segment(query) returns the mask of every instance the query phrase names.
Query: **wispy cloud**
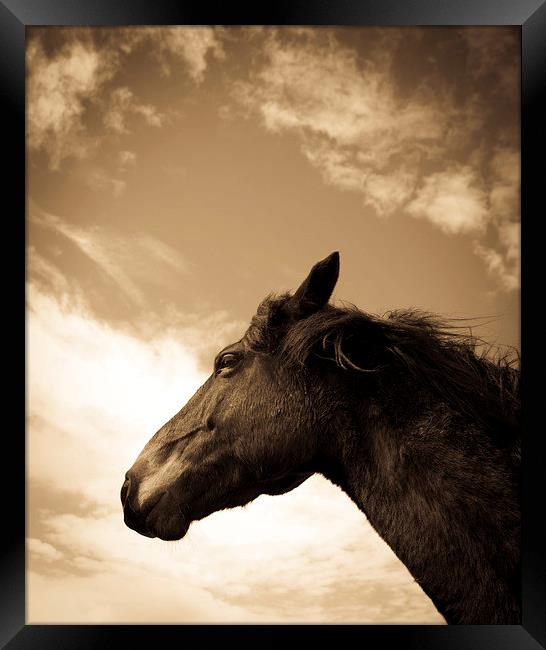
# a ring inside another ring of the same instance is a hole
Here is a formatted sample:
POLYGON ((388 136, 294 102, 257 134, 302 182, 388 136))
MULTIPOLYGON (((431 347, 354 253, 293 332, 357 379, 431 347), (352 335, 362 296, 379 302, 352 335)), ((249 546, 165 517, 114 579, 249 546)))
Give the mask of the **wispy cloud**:
POLYGON ((495 248, 483 245, 475 241, 475 251, 485 262, 489 272, 499 278, 506 290, 511 290, 519 288, 520 282, 520 243, 521 239, 520 232, 520 224, 517 222, 511 222, 507 221, 498 225, 497 232, 497 240, 495 248))
MULTIPOLYGON (((457 46, 467 62, 466 94, 462 97, 456 83, 432 65, 413 87, 402 92, 394 63, 396 53, 404 49, 404 39, 418 38, 412 30, 376 30, 365 56, 339 38, 339 30, 297 29, 249 29, 244 33, 261 54, 251 59, 249 78, 233 76, 228 81, 237 104, 249 115, 257 115, 266 129, 274 133, 291 133, 298 138, 303 155, 329 185, 360 195, 366 210, 384 218, 397 212, 426 220, 446 234, 472 237, 473 250, 483 259, 503 290, 518 288, 515 247, 507 248, 505 231, 516 232, 515 227, 502 224, 518 221, 519 184, 513 173, 518 169, 517 128, 495 130, 495 105, 503 106, 518 92, 518 67, 504 61, 506 47, 515 45, 514 34, 505 30, 465 28, 454 32, 457 46), (490 88, 486 98, 483 86, 490 88)), ((32 149, 45 151, 54 169, 67 157, 90 157, 106 137, 120 138, 130 135, 139 124, 158 129, 170 121, 170 113, 140 99, 122 77, 123 63, 137 53, 146 52, 173 84, 174 72, 183 71, 191 84, 201 83, 211 62, 229 57, 230 30, 203 27, 140 28, 106 31, 99 48, 90 30, 76 30, 54 54, 47 54, 37 30, 28 47, 29 91, 29 144, 32 149), (94 111, 93 130, 88 126, 90 112, 94 111)), ((125 193, 126 181, 97 168, 86 175, 86 183, 98 191, 107 191, 118 197, 125 193)), ((126 171, 135 159, 127 156, 117 168, 126 171)), ((233 114, 232 105, 223 112, 233 114)))
POLYGON ((51 167, 56 170, 64 158, 73 156, 81 158, 87 156, 97 143, 86 131, 82 121, 86 108, 86 102, 97 94, 102 85, 114 75, 115 64, 90 44, 79 40, 66 44, 60 52, 50 58, 46 55, 40 40, 33 37, 30 41, 27 51, 28 89, 28 144, 33 149, 44 149, 49 157, 51 167))
POLYGON ((100 192, 105 191, 111 192, 113 196, 117 198, 123 195, 127 186, 126 182, 122 179, 115 178, 107 174, 105 170, 98 168, 92 170, 88 170, 85 176, 85 182, 90 188, 100 192))
POLYGON ((518 289, 520 285, 521 232, 519 215, 520 211, 519 201, 520 193, 520 157, 518 152, 506 147, 500 147, 495 150, 490 162, 490 191, 488 197, 490 224, 490 233, 489 242, 474 241, 474 250, 484 261, 489 272, 500 281, 502 287, 507 291, 518 289))
POLYGON ((298 137, 303 154, 321 174, 325 182, 342 190, 359 193, 365 205, 383 218, 397 212, 425 219, 448 235, 474 235, 474 251, 483 258, 506 290, 517 288, 516 274, 507 282, 506 266, 512 268, 515 254, 515 228, 505 225, 518 220, 519 185, 514 175, 518 168, 517 131, 499 133, 500 148, 483 138, 484 125, 494 110, 492 102, 518 95, 517 66, 500 65, 503 48, 498 42, 500 34, 489 29, 484 43, 476 30, 461 30, 459 46, 467 48, 469 67, 477 84, 461 101, 446 78, 432 72, 410 91, 401 92, 393 67, 393 54, 397 47, 403 49, 403 39, 390 38, 369 51, 366 57, 359 56, 356 49, 341 43, 333 30, 271 30, 264 37, 264 56, 255 63, 248 80, 234 84, 233 96, 248 114, 258 115, 266 129, 275 133, 289 132, 298 137), (509 68, 490 98, 484 99, 479 90, 483 75, 496 75, 501 68, 509 68), (513 247, 508 254, 500 233, 509 228, 513 247), (497 244, 487 246, 483 237, 491 231, 497 231, 497 244))
POLYGON ((35 538, 27 538, 26 545, 27 551, 36 559, 48 562, 59 560, 63 558, 63 553, 50 544, 35 538))
POLYGON ((312 164, 320 170, 326 181, 341 188, 360 192, 366 202, 369 193, 372 197, 370 201, 381 214, 388 214, 399 206, 401 192, 407 199, 413 190, 410 180, 417 181, 416 163, 435 150, 437 141, 445 132, 449 116, 427 97, 418 94, 408 99, 399 98, 390 78, 389 61, 384 59, 359 61, 355 50, 341 45, 334 36, 304 32, 302 37, 290 42, 285 42, 273 34, 265 42, 266 64, 254 72, 250 82, 237 85, 235 92, 239 101, 261 114, 265 127, 273 132, 293 131, 301 138, 303 151, 312 164), (391 178, 393 163, 408 178, 401 186, 398 178, 391 178), (368 185, 375 189, 368 193, 368 185))
POLYGON ((222 42, 223 29, 218 27, 196 26, 177 26, 173 27, 149 27, 116 29, 115 38, 121 51, 127 55, 143 47, 148 47, 151 55, 159 62, 161 71, 164 76, 170 76, 174 69, 186 71, 192 80, 196 83, 202 82, 208 65, 207 57, 223 59, 225 54, 222 42))
POLYGON ((219 30, 207 27, 172 27, 161 30, 151 30, 150 36, 154 41, 156 55, 160 58, 164 75, 170 75, 174 60, 179 67, 182 62, 193 80, 198 83, 202 81, 207 67, 207 57, 210 53, 213 58, 224 59, 225 53, 219 35, 219 30))
POLYGON ((479 181, 471 167, 465 166, 431 174, 425 178, 423 186, 419 188, 414 199, 408 204, 407 209, 411 215, 420 218, 425 218, 448 234, 453 234, 483 232, 489 218, 486 192, 478 186, 479 181))
POLYGON ((197 367, 190 331, 168 332, 146 341, 95 320, 84 307, 69 308, 31 285, 28 325, 29 380, 28 481, 40 486, 41 496, 49 490, 66 490, 95 506, 78 513, 60 499, 45 512, 30 500, 30 512, 41 532, 29 541, 29 622, 258 622, 263 621, 300 622, 378 621, 383 622, 443 622, 406 570, 368 524, 364 516, 340 490, 317 476, 290 494, 279 497, 262 497, 243 509, 223 511, 193 525, 185 540, 175 545, 141 537, 124 526, 118 494, 123 475, 152 433, 179 409, 206 377, 197 367))
POLYGON ((130 89, 126 87, 122 87, 116 89, 111 95, 108 106, 103 118, 105 126, 110 130, 119 134, 128 134, 130 130, 127 124, 128 118, 132 115, 141 116, 149 126, 160 127, 164 123, 166 116, 160 112, 153 105, 139 103, 130 89))
POLYGON ((167 122, 167 115, 152 104, 142 102, 121 79, 127 57, 140 48, 146 47, 164 75, 169 73, 174 65, 186 71, 193 84, 200 83, 204 78, 209 53, 218 60, 225 55, 216 29, 208 27, 174 27, 169 28, 155 28, 103 30, 103 38, 97 43, 93 30, 75 29, 63 32, 64 45, 51 53, 45 49, 40 29, 32 29, 27 50, 28 92, 28 143, 31 150, 44 151, 52 169, 58 169, 65 158, 90 158, 108 134, 121 135, 130 133, 129 118, 141 118, 149 127, 161 127, 167 122), (96 122, 98 114, 102 128, 89 129, 89 118, 96 122))
POLYGON ((68 280, 56 265, 52 263, 41 254, 38 251, 35 246, 29 246, 27 250, 27 269, 28 275, 49 287, 57 295, 65 295, 71 293, 72 289, 68 280))
POLYGON ((491 187, 489 199, 492 217, 498 223, 519 221, 520 161, 520 153, 507 147, 497 147, 493 153, 490 164, 491 187))
POLYGON ((123 237, 99 227, 85 228, 74 225, 56 215, 45 212, 31 202, 30 211, 30 218, 33 222, 53 231, 68 239, 112 281, 120 288, 124 296, 137 304, 142 305, 146 303, 145 294, 141 286, 143 282, 162 283, 167 278, 171 279, 173 274, 184 275, 189 272, 189 265, 182 255, 167 244, 158 240, 147 234, 138 232, 131 237, 123 237))
POLYGON ((126 171, 127 169, 136 165, 137 158, 137 154, 135 152, 128 150, 123 150, 118 153, 117 161, 120 171, 126 171))

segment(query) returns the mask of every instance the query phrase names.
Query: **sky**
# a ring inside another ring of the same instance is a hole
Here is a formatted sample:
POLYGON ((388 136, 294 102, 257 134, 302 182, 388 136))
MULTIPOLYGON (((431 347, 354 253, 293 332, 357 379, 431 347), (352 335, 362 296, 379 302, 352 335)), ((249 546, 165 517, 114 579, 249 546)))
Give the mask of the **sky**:
POLYGON ((261 299, 269 293, 296 289, 315 261, 339 249, 342 269, 332 301, 348 301, 373 314, 412 306, 453 318, 475 318, 472 331, 494 345, 519 347, 519 29, 502 27, 427 28, 296 28, 156 27, 152 28, 29 28, 27 36, 27 623, 96 623, 273 622, 440 623, 444 621, 407 571, 347 496, 325 479, 316 475, 288 495, 259 498, 248 506, 214 514, 193 526, 179 543, 145 538, 124 526, 119 495, 123 477, 149 438, 179 409, 211 373, 213 357, 223 346, 240 338, 261 299))

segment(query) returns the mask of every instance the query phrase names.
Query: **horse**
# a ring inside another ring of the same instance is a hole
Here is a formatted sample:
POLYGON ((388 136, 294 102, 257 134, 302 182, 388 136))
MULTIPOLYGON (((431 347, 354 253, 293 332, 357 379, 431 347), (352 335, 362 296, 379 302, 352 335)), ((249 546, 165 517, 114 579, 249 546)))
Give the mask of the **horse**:
POLYGON ((491 359, 478 345, 480 340, 449 321, 419 310, 397 310, 382 316, 371 315, 350 304, 335 306, 329 302, 339 274, 339 254, 335 252, 315 264, 295 293, 271 294, 262 301, 242 338, 217 353, 212 374, 181 410, 152 436, 126 475, 121 491, 125 525, 143 535, 169 541, 183 538, 191 523, 216 511, 241 506, 263 494, 276 495, 291 491, 315 473, 322 474, 348 495, 406 567, 448 624, 520 624, 520 494, 519 372, 517 361, 507 357, 491 359))

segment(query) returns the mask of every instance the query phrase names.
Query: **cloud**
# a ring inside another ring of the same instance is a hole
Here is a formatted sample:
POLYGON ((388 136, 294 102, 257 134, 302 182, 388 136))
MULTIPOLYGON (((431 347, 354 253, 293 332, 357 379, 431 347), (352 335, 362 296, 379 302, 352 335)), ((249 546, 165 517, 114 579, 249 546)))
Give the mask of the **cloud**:
POLYGON ((164 28, 160 30, 151 30, 150 34, 154 42, 156 54, 160 59, 162 66, 163 73, 169 75, 172 65, 168 59, 173 58, 178 62, 183 62, 191 78, 197 83, 202 82, 207 66, 207 58, 209 54, 218 59, 223 59, 225 55, 219 36, 220 30, 207 27, 178 27, 164 28))
POLYGON ((27 552, 34 556, 49 562, 61 559, 64 555, 50 544, 35 538, 27 538, 26 544, 27 552))
POLYGON ((103 117, 104 123, 107 129, 119 134, 127 134, 131 132, 127 124, 128 118, 132 115, 142 116, 149 126, 158 127, 162 126, 165 121, 166 116, 158 111, 154 106, 146 104, 142 104, 137 101, 132 91, 126 87, 122 87, 116 89, 111 95, 107 109, 103 117))
POLYGON ((311 480, 292 494, 281 497, 262 497, 246 508, 218 513, 193 525, 183 541, 170 545, 138 536, 123 526, 120 509, 94 517, 68 514, 50 514, 47 519, 47 539, 65 549, 65 559, 53 579, 47 567, 31 562, 32 573, 47 575, 47 582, 29 585, 29 620, 76 622, 79 617, 92 622, 266 622, 444 622, 389 549, 368 526, 360 512, 334 487, 317 477, 311 480), (149 611, 144 608, 149 593, 170 593, 170 603, 161 598, 149 611), (63 609, 68 590, 80 604, 80 608, 63 609), (324 524, 324 513, 338 513, 332 518, 336 528, 324 524), (116 588, 97 593, 107 577, 116 588), (84 613, 100 602, 101 612, 93 617, 84 613), (47 618, 39 612, 47 609, 47 618))
POLYGON ((171 332, 160 339, 148 343, 95 321, 85 306, 63 303, 31 286, 28 291, 30 304, 28 331, 29 459, 30 474, 33 478, 81 493, 96 502, 112 503, 111 496, 118 488, 120 466, 129 467, 145 442, 191 395, 204 378, 204 374, 197 368, 194 356, 183 343, 183 332, 171 332), (59 466, 64 468, 60 477, 59 466))
POLYGON ((493 248, 484 246, 476 242, 474 248, 475 252, 484 260, 488 272, 498 278, 507 291, 518 289, 520 285, 519 264, 512 263, 500 252, 493 248))
POLYGON ((124 150, 119 152, 117 158, 119 167, 121 171, 126 171, 127 169, 136 165, 137 158, 137 154, 135 152, 128 150, 124 150))
POLYGON ((146 50, 146 54, 157 61, 162 73, 170 73, 173 63, 187 72, 193 83, 203 82, 209 54, 218 59, 225 57, 219 35, 221 31, 208 27, 155 28, 117 28, 113 30, 101 30, 101 39, 97 38, 98 33, 88 29, 58 30, 59 40, 62 44, 50 53, 44 46, 44 36, 39 28, 32 28, 27 48, 28 94, 27 106, 28 132, 28 143, 30 151, 45 151, 51 169, 58 169, 66 158, 87 158, 93 155, 106 137, 112 134, 117 136, 130 133, 129 118, 140 117, 149 126, 157 128, 165 124, 167 115, 151 104, 141 102, 123 80, 131 54, 141 48, 146 50), (91 123, 102 123, 102 128, 89 129, 91 123))
POLYGON ((38 280, 46 286, 52 287, 54 294, 61 295, 69 293, 71 290, 69 282, 65 275, 53 264, 40 254, 34 246, 29 246, 27 250, 27 267, 28 275, 38 280))
POLYGON ((521 239, 519 222, 509 221, 499 223, 496 229, 497 239, 495 248, 475 242, 475 251, 484 261, 489 272, 500 280, 504 289, 508 291, 518 289, 520 285, 520 243, 521 239))
POLYGON ((125 194, 127 187, 127 181, 122 178, 115 178, 114 173, 121 174, 125 173, 130 169, 136 167, 137 155, 135 152, 128 150, 123 150, 118 152, 115 158, 115 163, 116 167, 111 171, 92 165, 87 166, 84 173, 79 174, 84 184, 95 191, 111 193, 115 198, 119 198, 125 194))
POLYGON ((424 179, 424 184, 418 191, 415 197, 407 206, 407 210, 412 216, 427 219, 448 234, 483 232, 489 218, 486 192, 477 185, 476 175, 471 167, 466 166, 432 174, 424 179))
MULTIPOLYGON (((85 306, 60 301, 31 284, 28 293, 28 450, 27 481, 38 489, 29 491, 29 519, 38 531, 29 542, 28 612, 29 622, 336 622, 341 621, 442 622, 441 618, 408 573, 346 495, 321 477, 313 477, 292 493, 278 497, 261 497, 247 507, 217 513, 193 525, 182 543, 165 543, 139 536, 124 526, 118 495, 123 476, 151 435, 185 403, 206 377, 197 365, 192 330, 168 330, 146 340, 96 320, 85 306), (34 502, 36 492, 49 506, 45 509, 34 502), (95 504, 75 511, 74 502, 95 504), (62 500, 63 492, 78 496, 62 500), (47 501, 48 491, 58 496, 47 501)), ((217 329, 201 326, 200 337, 217 336, 217 329)))
POLYGON ((109 565, 98 563, 99 567, 82 556, 80 566, 95 566, 95 572, 82 575, 75 573, 60 575, 45 575, 35 571, 27 571, 27 586, 29 619, 33 624, 46 623, 148 623, 209 622, 236 622, 244 619, 244 610, 216 599, 207 591, 177 582, 166 575, 157 575, 150 566, 145 568, 116 564, 109 565))
MULTIPOLYGON (((129 237, 123 237, 105 229, 97 227, 87 229, 69 223, 58 216, 46 212, 31 203, 30 212, 31 221, 57 233, 66 238, 73 244, 107 276, 120 289, 126 298, 139 305, 144 305, 146 301, 141 287, 143 282, 164 283, 174 275, 186 275, 189 271, 189 266, 180 253, 166 244, 145 233, 136 233, 129 237)), ((93 179, 106 185, 98 185, 97 189, 111 188, 111 183, 116 180, 98 176, 93 179)))
POLYGON ((124 28, 116 29, 112 39, 124 54, 128 55, 142 48, 148 48, 148 52, 159 62, 161 71, 164 76, 170 76, 176 63, 176 69, 184 69, 195 83, 202 83, 208 64, 208 56, 222 60, 225 56, 222 39, 226 32, 220 27, 194 26, 182 26, 166 27, 158 27, 124 28))
POLYGON ((494 135, 496 103, 518 97, 517 66, 507 62, 509 71, 487 96, 483 90, 486 78, 498 75, 506 55, 504 45, 517 56, 515 33, 495 30, 462 30, 452 34, 468 52, 468 65, 472 70, 463 99, 456 83, 434 68, 409 90, 402 91, 394 66, 395 54, 403 53, 404 43, 417 35, 406 30, 377 33, 368 30, 367 34, 375 44, 369 46, 365 55, 342 42, 342 30, 289 30, 271 30, 263 36, 263 56, 257 57, 247 79, 233 84, 233 96, 246 116, 257 115, 266 129, 274 133, 291 133, 297 137, 303 154, 328 185, 358 194, 377 216, 386 217, 396 212, 427 220, 448 235, 474 235, 474 251, 482 258, 503 289, 510 290, 517 288, 516 276, 504 269, 513 265, 501 238, 499 222, 519 219, 519 187, 514 174, 517 163, 517 124, 494 135), (487 245, 485 238, 491 230, 498 230, 497 242, 487 245))
MULTIPOLYGON (((368 42, 360 51, 348 44, 342 29, 246 29, 245 34, 259 54, 251 59, 248 79, 235 75, 228 80, 235 101, 247 115, 256 115, 269 132, 295 134, 305 157, 329 185, 360 195, 365 207, 382 218, 398 212, 425 219, 448 235, 480 235, 471 245, 506 291, 518 287, 500 269, 513 266, 499 232, 496 241, 488 241, 488 231, 502 221, 518 219, 519 186, 512 175, 517 155, 517 126, 514 120, 508 129, 502 115, 518 93, 518 37, 514 30, 468 28, 451 31, 452 45, 460 48, 468 72, 463 81, 451 78, 432 64, 411 89, 403 89, 395 66, 408 40, 419 38, 412 30, 367 30, 368 42)), ((211 60, 225 60, 227 44, 236 40, 228 29, 204 27, 145 27, 105 30, 99 46, 90 29, 66 32, 64 45, 47 56, 37 29, 28 46, 29 92, 29 143, 31 150, 45 150, 54 169, 65 157, 90 157, 105 138, 128 136, 138 123, 157 128, 166 125, 169 112, 140 100, 122 77, 133 55, 146 53, 168 76, 181 69, 195 85, 202 82, 211 60), (87 126, 90 122, 96 125, 93 134, 87 126)), ((92 188, 122 196, 126 181, 92 169, 85 180, 92 188)), ((119 162, 119 171, 126 170, 135 160, 119 162)), ((233 107, 222 107, 223 115, 233 115, 233 107)))
POLYGON ((126 182, 123 180, 114 178, 101 169, 96 169, 92 170, 88 170, 85 176, 85 183, 92 189, 100 192, 105 191, 111 192, 117 199, 126 191, 126 182))
POLYGON ((31 149, 44 150, 48 153, 51 168, 57 169, 64 158, 71 156, 83 158, 96 146, 97 142, 86 133, 82 120, 88 99, 97 94, 100 88, 114 74, 114 64, 90 43, 78 40, 67 44, 52 57, 48 58, 39 39, 31 38, 27 50, 28 90, 27 118, 28 122, 28 142, 31 149))
POLYGON ((520 169, 520 155, 518 151, 505 147, 497 147, 493 153, 490 164, 491 183, 490 198, 491 213, 496 222, 519 221, 520 169))
POLYGON ((489 241, 486 243, 478 241, 474 241, 474 251, 485 262, 488 272, 497 279, 503 289, 507 291, 517 290, 520 285, 521 230, 519 217, 520 177, 520 156, 517 151, 504 147, 499 147, 494 152, 490 162, 490 173, 489 212, 491 219, 489 241))
POLYGON ((390 77, 389 61, 384 57, 378 60, 359 61, 355 50, 342 46, 331 33, 329 39, 305 31, 302 38, 287 42, 273 35, 265 43, 266 64, 254 73, 248 83, 236 84, 234 93, 239 102, 260 114, 265 127, 274 132, 293 131, 301 138, 303 151, 309 161, 320 170, 326 181, 343 189, 357 191, 382 215, 389 214, 400 205, 401 200, 408 197, 417 176, 415 161, 434 151, 435 143, 446 131, 448 116, 426 97, 416 95, 408 100, 397 96, 390 77), (394 163, 399 169, 398 177, 393 179, 390 174, 394 163))

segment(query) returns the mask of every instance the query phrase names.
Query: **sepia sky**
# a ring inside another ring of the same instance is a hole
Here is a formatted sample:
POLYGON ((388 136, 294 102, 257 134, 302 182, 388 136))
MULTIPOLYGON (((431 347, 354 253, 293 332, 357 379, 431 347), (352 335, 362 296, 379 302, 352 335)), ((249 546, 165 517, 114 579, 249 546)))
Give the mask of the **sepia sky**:
POLYGON ((406 570, 345 494, 321 477, 315 476, 288 495, 260 498, 247 507, 217 513, 191 527, 183 541, 172 543, 143 538, 124 526, 119 495, 123 476, 151 435, 179 409, 211 372, 214 353, 242 335, 259 301, 271 291, 295 290, 314 262, 339 249, 342 273, 333 297, 374 313, 412 306, 454 317, 478 317, 474 333, 495 344, 519 347, 519 30, 515 28, 167 28, 30 28, 27 35, 27 622, 301 622, 438 623, 443 620, 406 570))

